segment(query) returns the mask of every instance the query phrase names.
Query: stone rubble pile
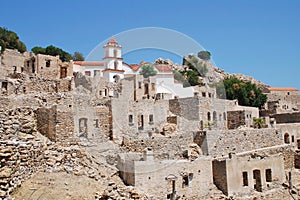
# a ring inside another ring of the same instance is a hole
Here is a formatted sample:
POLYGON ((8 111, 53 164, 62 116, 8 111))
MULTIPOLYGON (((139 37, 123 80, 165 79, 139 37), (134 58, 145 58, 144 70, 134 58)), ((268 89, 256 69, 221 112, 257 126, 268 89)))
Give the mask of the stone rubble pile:
POLYGON ((100 192, 96 193, 95 198, 95 199, 100 200, 130 200, 134 199, 145 200, 151 199, 153 198, 148 198, 147 196, 143 194, 139 194, 132 186, 121 186, 112 181, 111 180, 108 184, 107 188, 102 192, 100 192))

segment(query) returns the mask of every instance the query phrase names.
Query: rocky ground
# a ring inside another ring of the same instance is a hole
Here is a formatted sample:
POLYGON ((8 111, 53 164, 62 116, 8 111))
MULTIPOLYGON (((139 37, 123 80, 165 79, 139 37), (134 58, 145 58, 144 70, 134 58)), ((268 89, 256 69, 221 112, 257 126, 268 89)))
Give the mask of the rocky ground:
POLYGON ((142 199, 143 196, 137 193, 133 187, 126 186, 119 177, 118 172, 114 166, 107 163, 106 155, 115 150, 112 143, 104 146, 102 142, 95 146, 95 142, 91 143, 91 142, 84 141, 82 142, 78 142, 78 144, 65 147, 61 144, 54 144, 47 149, 44 153, 45 165, 39 170, 16 188, 11 195, 11 198, 20 199, 43 199, 47 200, 56 199, 70 199, 74 200, 85 199, 142 199))

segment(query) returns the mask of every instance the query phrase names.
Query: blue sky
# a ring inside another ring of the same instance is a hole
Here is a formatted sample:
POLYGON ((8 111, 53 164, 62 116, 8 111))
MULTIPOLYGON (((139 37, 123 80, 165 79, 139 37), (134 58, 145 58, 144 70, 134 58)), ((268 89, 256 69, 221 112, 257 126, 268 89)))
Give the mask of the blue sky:
MULTIPOLYGON (((211 52, 213 60, 219 68, 231 73, 244 73, 275 87, 296 87, 300 90, 300 58, 300 1, 254 0, 248 1, 214 0, 210 1, 194 0, 181 1, 177 0, 159 0, 143 1, 139 0, 91 1, 71 1, 53 0, 45 2, 32 0, 25 1, 1 1, 0 25, 18 33, 19 37, 26 45, 28 50, 35 46, 45 46, 53 44, 69 52, 80 51, 86 56, 98 44, 111 36, 130 29, 146 27, 159 27, 172 29, 187 35, 195 40, 207 50, 211 52)), ((137 63, 142 60, 151 61, 160 55, 137 54, 128 56, 128 60, 123 61, 137 63)), ((168 56, 161 53, 163 57, 168 56)))

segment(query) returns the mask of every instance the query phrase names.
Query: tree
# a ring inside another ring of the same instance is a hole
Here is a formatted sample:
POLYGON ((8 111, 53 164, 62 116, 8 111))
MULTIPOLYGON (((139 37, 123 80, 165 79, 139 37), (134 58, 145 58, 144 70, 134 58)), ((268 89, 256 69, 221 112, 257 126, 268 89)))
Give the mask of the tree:
POLYGON ((76 61, 84 61, 84 55, 83 57, 82 53, 78 52, 74 52, 73 56, 73 60, 76 61))
POLYGON ((223 96, 222 90, 222 86, 221 85, 223 84, 225 90, 226 96, 226 98, 232 100, 237 99, 240 105, 247 106, 257 107, 261 107, 265 104, 267 100, 267 96, 261 92, 263 91, 255 85, 250 82, 245 82, 240 80, 233 76, 230 77, 226 78, 225 78, 222 83, 221 81, 217 87, 216 85, 218 97, 219 96, 223 96))
POLYGON ((45 48, 36 46, 37 47, 32 48, 31 51, 36 54, 46 54, 46 49, 45 48))
POLYGON ((32 52, 36 54, 43 54, 47 55, 56 56, 58 55, 62 61, 69 61, 73 59, 72 55, 59 48, 52 45, 51 45, 44 48, 40 47, 36 47, 32 48, 32 52))
POLYGON ((26 51, 26 47, 24 43, 20 41, 18 36, 15 32, 7 30, 6 28, 1 28, 0 26, 0 45, 2 48, 1 53, 7 48, 12 49, 16 49, 20 52, 22 53, 26 51))
POLYGON ((150 76, 154 76, 158 73, 157 72, 154 68, 153 65, 149 64, 144 64, 144 66, 143 64, 139 73, 145 77, 143 78, 148 78, 150 76))
POLYGON ((201 59, 206 60, 210 60, 211 54, 209 51, 202 51, 198 52, 198 57, 201 59))

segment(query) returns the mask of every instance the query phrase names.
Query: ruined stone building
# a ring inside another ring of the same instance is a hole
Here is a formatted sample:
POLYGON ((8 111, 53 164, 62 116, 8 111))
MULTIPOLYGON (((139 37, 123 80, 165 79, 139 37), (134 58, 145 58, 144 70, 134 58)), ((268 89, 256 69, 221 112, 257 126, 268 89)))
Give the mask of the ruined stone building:
POLYGON ((300 168, 300 157, 298 153, 300 147, 299 90, 287 88, 269 88, 265 91, 269 98, 264 109, 242 106, 235 100, 217 99, 216 90, 208 85, 183 88, 181 83, 176 83, 170 66, 166 64, 155 64, 156 76, 145 78, 138 72, 143 63, 132 65, 123 62, 121 47, 113 37, 104 47, 105 51, 104 61, 90 62, 85 61, 75 62, 62 62, 59 57, 26 52, 22 54, 14 50, 6 49, 1 56, 0 67, 1 92, 0 97, 0 155, 4 160, 0 168, 3 178, 0 195, 7 196, 17 185, 13 181, 20 183, 27 178, 19 171, 34 174, 39 168, 53 166, 42 159, 46 148, 44 142, 35 138, 35 134, 40 134, 46 137, 52 142, 64 146, 72 144, 78 145, 82 142, 93 142, 101 144, 107 142, 114 145, 115 150, 106 164, 116 169, 124 182, 156 199, 208 199, 215 195, 222 195, 235 197, 258 196, 268 193, 274 198, 279 190, 288 198, 293 187, 281 186, 295 183, 291 181, 289 172, 300 168), (266 125, 259 129, 254 127, 254 119, 263 117, 266 125), (21 165, 25 157, 22 152, 26 152, 26 163, 21 165))

